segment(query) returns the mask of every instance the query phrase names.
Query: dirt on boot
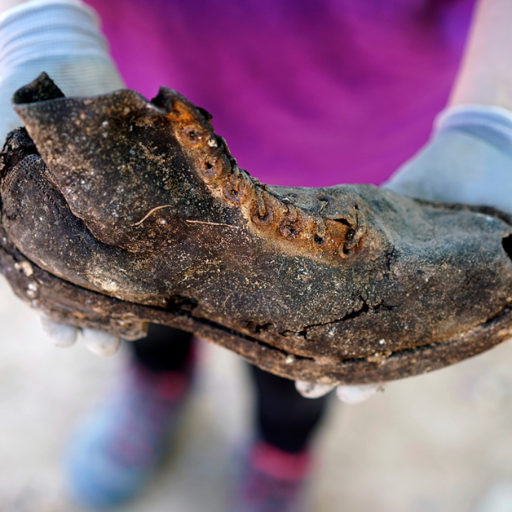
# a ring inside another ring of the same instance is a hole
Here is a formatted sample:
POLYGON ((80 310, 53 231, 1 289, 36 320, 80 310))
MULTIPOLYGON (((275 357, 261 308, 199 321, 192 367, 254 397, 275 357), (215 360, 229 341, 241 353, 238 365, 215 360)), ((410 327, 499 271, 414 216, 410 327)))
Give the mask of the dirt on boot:
POLYGON ((401 378, 437 369, 482 352, 512 336, 512 217, 491 208, 427 203, 369 185, 342 185, 325 189, 266 186, 238 167, 223 138, 214 133, 209 113, 193 105, 176 92, 164 87, 151 102, 130 89, 88 98, 66 98, 45 73, 14 95, 14 106, 26 126, 10 133, 0 156, 1 211, 0 228, 0 269, 18 296, 57 322, 101 329, 133 339, 142 336, 149 321, 190 331, 205 339, 229 348, 259 367, 285 377, 322 383, 370 383, 401 378))

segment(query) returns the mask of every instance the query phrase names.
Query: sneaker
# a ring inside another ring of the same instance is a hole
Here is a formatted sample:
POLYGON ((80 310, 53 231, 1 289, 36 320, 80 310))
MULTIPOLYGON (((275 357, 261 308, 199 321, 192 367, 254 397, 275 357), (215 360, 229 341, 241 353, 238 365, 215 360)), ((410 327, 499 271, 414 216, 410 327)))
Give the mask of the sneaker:
POLYGON ((267 443, 257 442, 249 451, 244 460, 244 466, 241 472, 238 492, 231 512, 302 512, 305 487, 310 470, 311 462, 310 453, 306 451, 296 454, 283 451, 267 443))
POLYGON ((191 375, 175 372, 154 373, 132 363, 119 387, 78 431, 71 444, 67 459, 68 478, 73 496, 82 505, 96 510, 120 505, 134 498, 143 490, 161 461, 181 413, 183 404, 190 388, 191 375))

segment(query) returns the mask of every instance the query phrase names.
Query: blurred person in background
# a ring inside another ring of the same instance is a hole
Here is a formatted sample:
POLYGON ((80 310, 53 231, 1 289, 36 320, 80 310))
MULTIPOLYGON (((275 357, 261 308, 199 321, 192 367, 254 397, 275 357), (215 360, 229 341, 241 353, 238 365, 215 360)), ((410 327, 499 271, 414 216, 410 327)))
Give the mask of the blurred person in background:
MULTIPOLYGON (((350 182, 382 184, 407 195, 440 201, 487 204, 512 212, 512 69, 507 52, 512 46, 512 1, 503 0, 451 0, 89 0, 0 0, 0 137, 21 124, 9 105, 13 92, 45 70, 68 96, 100 94, 127 86, 152 98, 161 84, 171 87, 214 114, 215 130, 226 138, 240 165, 268 184, 291 186, 325 186, 350 182), (435 116, 440 112, 435 130, 431 133, 435 116)), ((67 469, 73 493, 80 503, 96 509, 123 504, 139 494, 153 475, 176 428, 183 406, 190 392, 195 360, 192 335, 163 326, 150 325, 147 337, 130 344, 131 360, 120 376, 118 388, 78 431, 71 442, 67 469)), ((237 489, 232 504, 232 512, 299 512, 304 488, 312 469, 311 440, 326 410, 328 388, 289 381, 250 366, 255 392, 253 443, 245 450, 237 489)), ((71 344, 76 334, 74 328, 47 324, 60 345, 71 344)), ((84 337, 101 348, 115 342, 98 332, 84 332, 84 337)), ((373 391, 339 388, 338 396, 353 401, 373 391)))

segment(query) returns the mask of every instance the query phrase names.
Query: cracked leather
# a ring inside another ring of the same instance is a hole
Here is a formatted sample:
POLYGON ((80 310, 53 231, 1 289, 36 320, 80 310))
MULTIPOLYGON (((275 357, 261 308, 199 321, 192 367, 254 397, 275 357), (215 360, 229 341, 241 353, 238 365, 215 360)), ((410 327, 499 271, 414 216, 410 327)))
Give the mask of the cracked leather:
POLYGON ((259 367, 285 377, 322 383, 366 383, 396 379, 440 368, 479 353, 512 336, 512 263, 508 254, 512 231, 511 217, 490 208, 435 204, 403 197, 391 191, 367 185, 344 185, 322 189, 276 187, 263 184, 238 167, 224 140, 213 132, 210 115, 170 89, 163 88, 151 102, 130 89, 88 98, 66 98, 45 74, 14 94, 14 106, 26 127, 10 133, 0 157, 1 202, 0 269, 18 296, 58 322, 103 329, 133 339, 142 336, 148 321, 185 329, 232 350, 259 367))

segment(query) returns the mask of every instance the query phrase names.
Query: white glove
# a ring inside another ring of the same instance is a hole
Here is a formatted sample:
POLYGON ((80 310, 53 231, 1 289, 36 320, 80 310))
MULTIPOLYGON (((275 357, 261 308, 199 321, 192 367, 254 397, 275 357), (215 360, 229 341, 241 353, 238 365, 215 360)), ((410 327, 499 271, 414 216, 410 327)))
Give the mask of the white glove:
MULTIPOLYGON (((439 202, 453 202, 492 206, 512 213, 512 112, 501 107, 470 105, 447 109, 438 116, 432 138, 421 151, 399 169, 383 186, 399 193, 409 196, 439 202)), ((360 403, 384 388, 382 384, 357 386, 337 386, 337 397, 348 403, 360 403)), ((317 398, 331 391, 336 386, 329 386, 300 381, 296 381, 296 388, 304 397, 317 398)))
POLYGON ((384 386, 382 383, 363 385, 337 385, 339 386, 319 384, 305 381, 295 381, 295 387, 299 393, 306 398, 318 398, 325 395, 336 388, 336 395, 340 401, 350 404, 357 404, 365 401, 378 392, 384 391, 384 386))
MULTIPOLYGON (((67 96, 80 96, 106 93, 123 87, 123 82, 110 56, 106 42, 100 30, 98 17, 94 11, 79 0, 31 0, 0 13, 0 141, 4 140, 8 132, 22 124, 11 106, 11 97, 18 88, 32 81, 43 71, 47 72, 67 96)), ((96 355, 109 356, 116 352, 120 342, 119 337, 91 329, 82 329, 81 333, 87 347, 96 355)), ((68 347, 75 343, 79 330, 73 327, 56 323, 43 316, 42 321, 43 328, 57 346, 68 347)))
POLYGON ((41 324, 44 331, 54 345, 60 348, 65 348, 73 346, 76 342, 80 333, 85 345, 92 353, 99 356, 108 357, 116 353, 120 345, 120 337, 112 335, 103 331, 92 329, 78 329, 72 326, 55 322, 41 314, 41 324))
POLYGON ((112 91, 123 87, 123 82, 109 54, 106 42, 100 31, 98 18, 94 11, 79 0, 31 0, 6 11, 0 15, 0 137, 2 142, 8 131, 22 125, 11 106, 11 97, 18 88, 34 80, 42 71, 46 71, 67 96, 93 95, 112 91))
POLYGON ((441 202, 454 202, 492 206, 512 213, 512 112, 501 107, 469 105, 447 109, 438 116, 432 138, 422 150, 396 172, 384 186, 394 191, 408 196, 441 202))

